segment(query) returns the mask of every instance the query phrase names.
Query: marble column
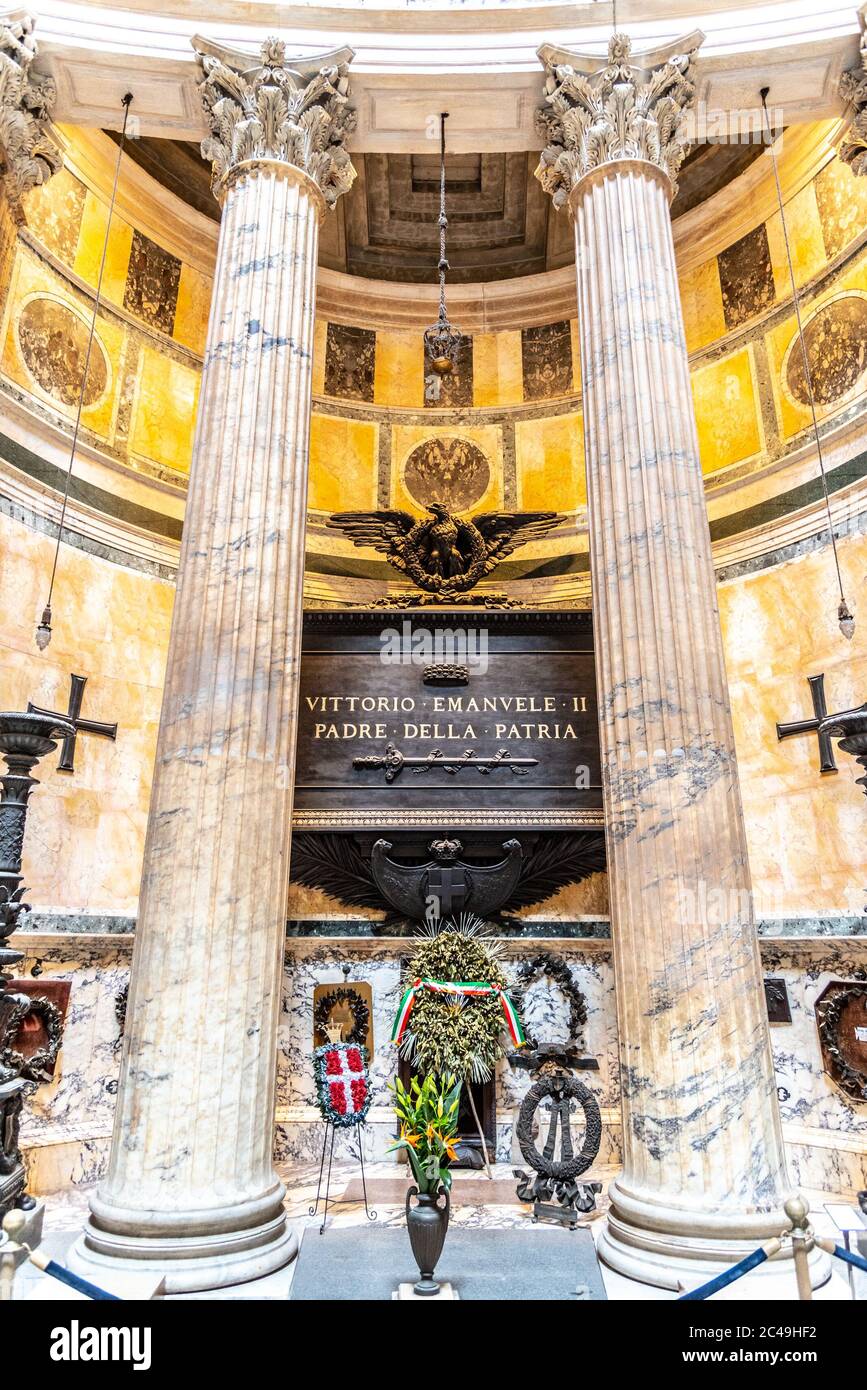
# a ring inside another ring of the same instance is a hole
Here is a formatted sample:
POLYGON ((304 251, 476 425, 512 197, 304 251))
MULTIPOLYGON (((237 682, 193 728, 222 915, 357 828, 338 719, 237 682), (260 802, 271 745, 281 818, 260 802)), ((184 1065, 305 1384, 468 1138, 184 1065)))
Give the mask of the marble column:
POLYGON ((266 42, 259 62, 195 40, 202 70, 201 92, 212 135, 202 145, 223 210, 152 793, 110 1168, 91 1204, 90 1220, 75 1255, 77 1264, 160 1270, 170 1292, 218 1287, 265 1274, 289 1261, 295 1249, 272 1160, 276 1043, 281 997, 302 604, 315 289, 319 220, 355 176, 342 142, 354 123, 346 77, 351 51, 289 62, 277 40, 266 42))
POLYGON ((23 194, 47 181, 62 165, 62 155, 50 132, 50 120, 56 94, 53 78, 32 72, 32 65, 37 56, 33 19, 23 11, 15 10, 0 14, 0 140, 4 191, 11 202, 16 205, 23 194))
POLYGON ((647 59, 631 56, 627 37, 613 36, 606 61, 547 47, 539 51, 546 68, 546 100, 538 118, 546 143, 537 174, 558 207, 568 205, 574 218, 593 605, 621 1066, 624 1167, 611 1189, 612 1207, 599 1248, 603 1260, 625 1275, 665 1287, 694 1286, 786 1227, 782 1201, 789 1195, 758 952, 711 552, 669 211, 684 148, 680 121, 693 96, 692 53, 702 39, 700 33, 647 59))
POLYGON ((860 66, 842 74, 839 86, 841 99, 853 109, 852 121, 840 145, 840 157, 849 164, 855 175, 867 175, 867 30, 862 34, 860 48, 860 66))

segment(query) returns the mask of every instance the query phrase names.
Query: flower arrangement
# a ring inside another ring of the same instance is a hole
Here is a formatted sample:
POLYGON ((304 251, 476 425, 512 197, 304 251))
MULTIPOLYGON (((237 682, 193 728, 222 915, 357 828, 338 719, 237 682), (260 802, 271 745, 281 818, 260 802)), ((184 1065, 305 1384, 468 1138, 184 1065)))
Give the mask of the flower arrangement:
POLYGON ((405 986, 409 991, 417 981, 428 985, 414 994, 411 1011, 396 1020, 395 1037, 401 1054, 421 1073, 451 1074, 465 1081, 484 1082, 491 1078, 497 1060, 503 1055, 502 1034, 507 1024, 512 1027, 507 1006, 514 1017, 513 1039, 519 1046, 524 1039, 519 1019, 506 992, 507 980, 497 960, 497 942, 485 936, 485 923, 469 912, 456 921, 447 922, 433 934, 422 937, 405 970, 405 986), (437 982, 481 982, 488 987, 487 991, 465 986, 460 994, 435 988, 437 982))
POLYGON ((367 1114, 371 1101, 366 1049, 355 1044, 340 1042, 326 1044, 314 1052, 314 1068, 320 1110, 325 1120, 338 1127, 349 1127, 363 1122, 367 1114))
POLYGON ((439 1077, 428 1074, 420 1085, 415 1077, 407 1089, 398 1078, 389 1088, 395 1096, 394 1108, 400 1124, 400 1135, 390 1150, 406 1150, 419 1193, 437 1194, 441 1188, 451 1189, 451 1174, 448 1165, 456 1156, 455 1150, 461 1082, 450 1075, 439 1077))
POLYGON ((488 935, 485 921, 472 913, 464 913, 423 935, 408 965, 404 976, 405 993, 396 1017, 392 1039, 419 1073, 456 1076, 467 1083, 467 1096, 481 1143, 481 1153, 486 1173, 492 1179, 487 1146, 470 1084, 490 1081, 497 1061, 504 1053, 501 1037, 506 1026, 518 1048, 526 1042, 520 1016, 507 992, 508 983, 498 961, 498 943, 488 935))

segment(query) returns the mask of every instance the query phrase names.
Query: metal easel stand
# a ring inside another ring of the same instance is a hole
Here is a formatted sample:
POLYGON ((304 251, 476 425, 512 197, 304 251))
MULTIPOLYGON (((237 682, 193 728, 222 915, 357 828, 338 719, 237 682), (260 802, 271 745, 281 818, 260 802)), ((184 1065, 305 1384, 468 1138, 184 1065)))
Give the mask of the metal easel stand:
MULTIPOLYGON (((316 1215, 320 1202, 326 1150, 328 1148, 328 1165, 325 1189, 323 1218, 319 1230, 320 1235, 324 1233, 327 1220, 329 1201, 332 1206, 345 1204, 330 1199, 330 1188, 335 1132, 338 1127, 326 1119, 324 1123, 324 1132, 316 1199, 314 1204, 308 1208, 308 1213, 311 1217, 316 1215), (329 1130, 331 1131, 330 1146, 328 1141, 329 1130)), ((358 1155, 360 1163, 365 1214, 369 1221, 376 1221, 377 1213, 368 1206, 361 1128, 365 1122, 361 1121, 355 1127, 358 1140, 358 1155)))

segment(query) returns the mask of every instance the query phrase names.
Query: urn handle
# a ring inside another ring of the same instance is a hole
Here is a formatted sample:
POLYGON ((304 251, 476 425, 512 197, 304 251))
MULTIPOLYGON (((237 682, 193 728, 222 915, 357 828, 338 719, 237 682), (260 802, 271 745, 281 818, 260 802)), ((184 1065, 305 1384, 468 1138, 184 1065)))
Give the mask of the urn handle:
POLYGON ((410 1205, 410 1199, 414 1196, 418 1196, 418 1188, 415 1186, 410 1186, 407 1191, 405 1203, 405 1211, 407 1219, 409 1223, 410 1205))

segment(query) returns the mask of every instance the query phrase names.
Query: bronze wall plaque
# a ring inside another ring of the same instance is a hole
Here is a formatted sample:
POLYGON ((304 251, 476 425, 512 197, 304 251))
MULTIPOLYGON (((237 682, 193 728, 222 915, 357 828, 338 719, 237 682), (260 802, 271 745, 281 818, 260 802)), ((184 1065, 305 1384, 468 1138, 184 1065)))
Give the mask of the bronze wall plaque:
POLYGON ((315 612, 305 616, 301 669, 294 820, 295 829, 387 830, 410 826, 441 830, 444 825, 498 829, 508 826, 563 828, 603 825, 595 672, 590 614, 456 609, 448 612, 315 612), (430 668, 461 668, 453 681, 429 682, 430 668))
POLYGON ((765 977, 764 983, 768 1020, 770 1024, 788 1024, 792 1022, 791 1006, 786 982, 784 978, 776 977, 765 977))

